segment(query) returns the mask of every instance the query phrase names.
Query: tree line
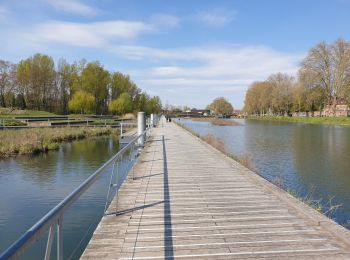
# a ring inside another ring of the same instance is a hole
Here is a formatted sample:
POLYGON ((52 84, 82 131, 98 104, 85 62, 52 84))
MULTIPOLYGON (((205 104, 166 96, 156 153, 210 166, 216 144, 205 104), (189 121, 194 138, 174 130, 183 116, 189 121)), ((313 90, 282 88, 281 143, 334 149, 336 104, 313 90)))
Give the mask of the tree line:
POLYGON ((105 69, 98 61, 92 62, 88 62, 84 59, 78 62, 69 63, 64 59, 60 59, 56 65, 53 58, 44 54, 36 54, 15 64, 7 61, 0 60, 0 106, 5 107, 36 110, 42 110, 62 114, 67 114, 71 112, 84 114, 85 113, 104 114, 111 113, 120 115, 131 112, 144 111, 148 114, 153 113, 160 113, 162 105, 159 96, 152 97, 143 91, 131 80, 129 76, 118 72, 112 72, 105 69))
POLYGON ((338 39, 333 43, 329 44, 322 42, 310 49, 307 55, 302 61, 296 77, 282 73, 277 73, 270 76, 265 80, 252 83, 246 94, 245 99, 244 111, 250 114, 257 114, 262 115, 266 114, 275 115, 285 115, 294 112, 311 112, 320 111, 328 106, 334 115, 338 104, 350 104, 350 42, 342 39, 338 39))

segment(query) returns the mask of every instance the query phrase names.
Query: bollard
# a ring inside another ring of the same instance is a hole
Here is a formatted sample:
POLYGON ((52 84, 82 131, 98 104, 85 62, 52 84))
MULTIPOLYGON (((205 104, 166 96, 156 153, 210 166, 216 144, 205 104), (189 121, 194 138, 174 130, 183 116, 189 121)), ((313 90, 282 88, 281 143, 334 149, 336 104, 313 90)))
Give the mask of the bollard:
POLYGON ((153 127, 154 127, 155 123, 155 118, 153 112, 150 116, 150 126, 153 127))
POLYGON ((156 121, 158 121, 158 117, 157 114, 153 114, 153 116, 152 127, 156 127, 158 122, 156 121))
MULTIPOLYGON (((143 112, 138 112, 138 136, 142 134, 145 130, 146 128, 145 113, 143 112)), ((138 143, 139 146, 144 146, 145 138, 145 136, 144 135, 139 138, 138 143)))
POLYGON ((157 113, 155 116, 155 126, 154 124, 155 128, 158 124, 159 118, 157 113))

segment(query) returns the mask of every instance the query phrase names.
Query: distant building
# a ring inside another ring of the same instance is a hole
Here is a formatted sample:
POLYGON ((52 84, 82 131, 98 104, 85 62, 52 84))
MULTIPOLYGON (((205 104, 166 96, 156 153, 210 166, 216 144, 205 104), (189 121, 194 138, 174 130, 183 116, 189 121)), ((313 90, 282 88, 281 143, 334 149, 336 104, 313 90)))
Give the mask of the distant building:
POLYGON ((191 108, 190 114, 194 116, 209 116, 210 114, 210 110, 208 109, 199 109, 193 108, 192 110, 191 108))
POLYGON ((309 116, 309 113, 307 112, 293 112, 292 115, 294 117, 305 117, 309 116))
POLYGON ((348 106, 346 101, 344 100, 339 100, 335 108, 335 112, 333 109, 333 105, 328 105, 322 110, 321 115, 327 117, 335 116, 336 117, 345 117, 349 116, 349 106, 348 106))

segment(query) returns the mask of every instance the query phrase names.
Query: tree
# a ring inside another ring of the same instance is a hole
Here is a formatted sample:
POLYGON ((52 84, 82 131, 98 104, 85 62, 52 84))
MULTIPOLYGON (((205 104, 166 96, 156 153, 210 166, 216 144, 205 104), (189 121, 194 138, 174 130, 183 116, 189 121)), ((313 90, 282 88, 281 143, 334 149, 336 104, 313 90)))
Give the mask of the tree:
POLYGON ((8 105, 12 107, 13 103, 12 102, 12 98, 15 85, 15 76, 16 78, 15 72, 16 68, 14 64, 12 64, 8 61, 0 60, 0 106, 6 107, 8 105), (11 98, 7 97, 11 96, 11 98))
POLYGON ((140 90, 134 82, 130 79, 129 75, 125 75, 119 72, 116 72, 111 74, 111 98, 114 99, 118 98, 118 96, 125 92, 129 94, 133 100, 141 91, 140 90))
POLYGON ((69 64, 65 59, 60 59, 58 63, 56 82, 57 86, 57 90, 56 97, 58 105, 57 109, 55 110, 62 114, 67 114, 68 112, 68 104, 72 90, 73 83, 75 75, 75 71, 74 66, 69 64))
POLYGON ((269 82, 273 85, 271 94, 272 96, 272 109, 279 114, 285 114, 283 113, 289 114, 292 108, 292 90, 294 86, 295 82, 294 83, 294 78, 290 76, 287 74, 280 73, 276 73, 269 76, 270 77, 266 80, 269 82))
POLYGON ((107 99, 108 95, 109 77, 109 72, 104 69, 102 65, 98 62, 94 62, 92 63, 88 63, 82 72, 81 79, 82 83, 81 90, 85 91, 93 95, 95 99, 96 104, 95 105, 95 113, 98 114, 102 113, 107 112, 107 99))
POLYGON ((82 114, 89 113, 93 112, 95 104, 95 98, 92 94, 85 91, 78 90, 75 94, 74 94, 72 98, 69 102, 68 105, 69 105, 69 109, 72 111, 78 112, 78 111, 82 114))
POLYGON ((141 93, 136 96, 134 101, 135 105, 134 110, 136 112, 142 111, 146 113, 147 114, 149 114, 148 108, 148 104, 150 99, 150 96, 148 94, 144 93, 141 93))
POLYGON ((155 96, 149 99, 147 109, 150 115, 151 114, 153 113, 156 114, 160 113, 162 108, 162 104, 160 98, 157 96, 155 96))
POLYGON ((309 88, 321 87, 324 91, 326 103, 333 106, 333 112, 335 113, 337 102, 342 99, 346 99, 347 90, 350 86, 350 43, 343 40, 343 39, 339 39, 332 44, 327 44, 323 42, 312 48, 309 52, 307 56, 303 61, 300 71, 301 78, 303 82, 309 85, 309 88))
POLYGON ((293 110, 298 112, 299 113, 304 110, 305 110, 306 102, 306 90, 303 85, 299 84, 294 87, 292 95, 293 106, 293 110))
POLYGON ((35 55, 25 60, 20 61, 17 68, 17 78, 20 88, 20 93, 25 95, 26 103, 29 108, 34 109, 52 111, 52 102, 54 98, 55 90, 55 73, 54 62, 52 57, 46 55, 40 54, 35 54, 35 55))
POLYGON ((112 112, 113 112, 119 115, 123 115, 127 113, 132 112, 132 100, 129 94, 125 92, 121 94, 120 94, 118 98, 110 102, 109 107, 109 111, 112 112))
POLYGON ((214 114, 219 115, 229 115, 233 113, 233 108, 231 104, 223 97, 219 97, 215 99, 214 100, 209 106, 212 111, 214 111, 214 114))

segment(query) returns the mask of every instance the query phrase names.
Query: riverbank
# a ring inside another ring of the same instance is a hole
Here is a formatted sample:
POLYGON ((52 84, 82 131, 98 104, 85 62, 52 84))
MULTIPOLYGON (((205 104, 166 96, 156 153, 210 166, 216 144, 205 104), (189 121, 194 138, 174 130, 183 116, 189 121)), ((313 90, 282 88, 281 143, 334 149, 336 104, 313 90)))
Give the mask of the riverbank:
POLYGON ((192 121, 204 122, 208 122, 212 124, 212 125, 223 126, 234 126, 241 125, 237 122, 232 120, 216 118, 208 117, 202 117, 198 118, 191 118, 192 121))
POLYGON ((58 149, 59 143, 87 138, 90 137, 108 135, 112 133, 116 133, 116 131, 106 127, 100 128, 90 128, 86 127, 72 128, 68 127, 66 128, 51 128, 33 129, 11 130, 4 130, 0 132, 0 158, 23 154, 34 154, 48 151, 58 149))
POLYGON ((315 124, 336 125, 350 126, 350 117, 294 117, 274 116, 250 116, 247 118, 253 120, 274 121, 283 122, 300 123, 315 124))

